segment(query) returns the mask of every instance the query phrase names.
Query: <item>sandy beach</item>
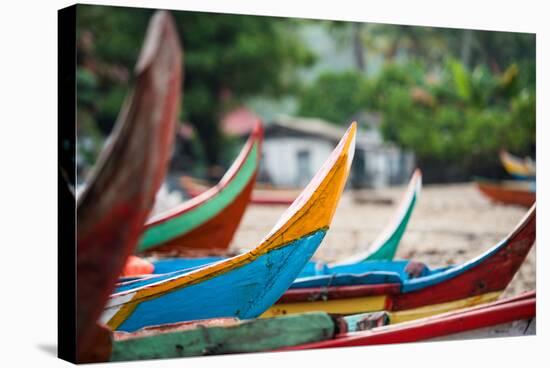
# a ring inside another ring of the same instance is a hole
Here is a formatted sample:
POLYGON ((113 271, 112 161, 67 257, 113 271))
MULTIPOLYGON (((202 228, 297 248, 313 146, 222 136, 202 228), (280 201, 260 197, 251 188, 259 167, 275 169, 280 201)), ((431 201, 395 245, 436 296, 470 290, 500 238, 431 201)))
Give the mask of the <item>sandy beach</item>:
MULTIPOLYGON (((416 207, 395 259, 412 259, 426 263, 430 268, 463 262, 480 254, 498 242, 512 230, 528 210, 522 207, 495 204, 488 200, 478 191, 473 183, 447 185, 424 185, 416 207)), ((341 259, 368 247, 390 219, 405 189, 404 187, 393 187, 387 189, 360 191, 346 191, 337 210, 330 230, 314 257, 319 260, 330 261, 341 259)), ((286 208, 285 206, 266 206, 250 205, 231 246, 235 250, 252 248, 269 231, 286 208)), ((536 251, 534 246, 512 282, 506 290, 503 296, 515 295, 536 288, 536 251)))

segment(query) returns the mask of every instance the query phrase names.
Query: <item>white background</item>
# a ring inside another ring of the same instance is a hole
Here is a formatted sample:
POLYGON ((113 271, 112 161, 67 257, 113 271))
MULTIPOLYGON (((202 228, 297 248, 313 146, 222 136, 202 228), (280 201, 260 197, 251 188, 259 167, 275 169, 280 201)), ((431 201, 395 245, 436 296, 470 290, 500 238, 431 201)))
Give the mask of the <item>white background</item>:
MULTIPOLYGON (((70 364, 56 359, 57 297, 57 78, 57 9, 73 4, 66 1, 3 1, 0 25, 1 66, 0 71, 0 160, 0 202, 2 259, 0 265, 2 280, 0 296, 0 366, 66 366, 70 364)), ((364 21, 372 22, 531 32, 537 33, 537 133, 538 199, 537 292, 538 296, 537 337, 499 339, 445 343, 430 343, 327 350, 281 354, 261 354, 154 361, 121 364, 143 367, 218 367, 222 365, 237 365, 247 367, 291 365, 299 364, 318 367, 349 366, 367 367, 382 366, 466 367, 545 365, 537 362, 547 356, 550 345, 548 287, 550 260, 548 197, 548 141, 549 108, 550 32, 548 24, 549 12, 542 1, 388 1, 355 1, 339 0, 324 4, 315 1, 236 1, 187 1, 100 1, 96 3, 162 8, 364 21)))

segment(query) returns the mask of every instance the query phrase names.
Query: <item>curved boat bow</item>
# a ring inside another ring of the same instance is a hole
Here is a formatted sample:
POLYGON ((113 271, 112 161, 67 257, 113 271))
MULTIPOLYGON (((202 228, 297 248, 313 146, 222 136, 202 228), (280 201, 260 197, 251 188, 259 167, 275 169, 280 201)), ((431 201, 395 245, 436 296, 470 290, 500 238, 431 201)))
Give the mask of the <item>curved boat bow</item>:
POLYGON ((319 246, 331 222, 349 173, 354 150, 356 127, 354 122, 327 161, 301 194, 282 216, 272 230, 257 247, 246 253, 193 270, 166 275, 161 279, 135 287, 111 295, 101 319, 112 328, 124 331, 133 331, 146 326, 200 319, 224 317, 254 318, 264 312, 284 293, 319 246))
MULTIPOLYGON (((377 260, 384 261, 393 259, 411 216, 419 196, 422 184, 422 178, 420 170, 416 169, 412 176, 405 192, 392 218, 385 228, 366 250, 344 260, 329 264, 330 267, 338 266, 351 265, 368 261, 373 261, 377 260)), ((186 258, 182 257, 172 258, 163 258, 152 261, 151 268, 153 268, 152 272, 135 273, 132 275, 129 273, 124 276, 142 276, 153 273, 157 275, 167 273, 188 269, 204 265, 224 259, 224 257, 212 256, 213 257, 193 258, 186 258)), ((325 267, 322 262, 309 261, 298 277, 305 277, 315 275, 318 269, 325 267)))
POLYGON ((422 177, 420 169, 416 169, 411 178, 406 191, 392 220, 387 224, 385 228, 369 247, 368 249, 363 252, 343 260, 331 264, 331 266, 340 266, 354 264, 374 260, 381 261, 385 260, 389 261, 393 260, 399 244, 405 231, 411 215, 413 211, 422 187, 422 177))
POLYGON ((324 274, 296 280, 278 302, 262 315, 264 317, 312 311, 322 311, 339 314, 350 314, 384 310, 394 313, 391 322, 398 322, 422 317, 497 299, 500 294, 508 285, 528 254, 536 239, 536 205, 534 205, 508 236, 481 255, 463 264, 431 270, 426 267, 418 277, 411 277, 407 272, 408 261, 386 262, 372 262, 350 266, 334 267, 323 270, 324 274))
POLYGON ((89 184, 77 200, 77 298, 76 302, 77 316, 76 322, 78 358, 80 362, 90 360, 89 356, 82 356, 94 349, 94 339, 100 338, 96 323, 123 267, 125 260, 133 251, 166 171, 174 135, 174 131, 178 108, 182 75, 182 53, 174 23, 168 12, 156 12, 149 24, 143 46, 135 70, 137 76, 133 92, 128 96, 120 113, 110 141, 102 152, 89 180, 89 184))
POLYGON ((503 149, 499 154, 500 159, 502 164, 508 173, 513 176, 519 179, 533 179, 536 175, 536 167, 534 162, 529 158, 522 159, 513 155, 503 149))

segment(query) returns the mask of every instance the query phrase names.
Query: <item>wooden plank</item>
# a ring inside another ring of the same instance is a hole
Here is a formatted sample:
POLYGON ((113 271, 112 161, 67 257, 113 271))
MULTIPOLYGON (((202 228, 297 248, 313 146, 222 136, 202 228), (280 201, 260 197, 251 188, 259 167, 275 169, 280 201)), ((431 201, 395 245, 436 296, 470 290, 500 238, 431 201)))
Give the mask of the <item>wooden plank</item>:
POLYGON ((492 292, 443 303, 433 304, 411 309, 389 312, 390 323, 394 324, 414 320, 431 316, 465 308, 480 305, 486 303, 492 302, 497 300, 501 293, 500 291, 496 292, 492 292))
POLYGON ((327 314, 321 313, 306 314, 267 319, 244 321, 232 326, 218 327, 210 327, 198 326, 191 329, 179 330, 175 327, 153 335, 142 335, 138 332, 114 341, 111 361, 120 361, 182 357, 219 354, 256 352, 270 350, 305 343, 325 340, 333 337, 335 333, 334 321, 327 314))
POLYGON ((358 298, 362 297, 386 295, 392 295, 400 292, 401 285, 397 283, 390 283, 386 284, 362 285, 329 287, 323 287, 292 289, 287 290, 276 303, 278 304, 282 304, 298 302, 317 301, 324 301, 340 299, 358 298))
POLYGON ((94 349, 100 345, 97 340, 105 341, 106 331, 95 326, 109 295, 112 291, 126 259, 133 251, 166 171, 174 135, 174 129, 180 102, 180 91, 182 79, 182 52, 173 21, 167 12, 157 12, 150 22, 142 50, 135 69, 136 81, 133 92, 129 94, 120 113, 110 140, 102 152, 93 170, 87 186, 77 201, 77 325, 78 362, 94 360, 94 349))
POLYGON ((262 314, 260 318, 265 318, 283 315, 309 312, 314 311, 321 311, 333 314, 354 314, 375 311, 382 311, 387 303, 385 295, 373 296, 358 298, 350 298, 325 301, 299 302, 279 304, 273 305, 262 314))
POLYGON ((345 333, 363 331, 372 329, 378 327, 384 326, 390 324, 390 315, 386 312, 380 311, 382 312, 375 312, 356 314, 338 318, 338 321, 340 321, 340 328, 339 333, 345 333))

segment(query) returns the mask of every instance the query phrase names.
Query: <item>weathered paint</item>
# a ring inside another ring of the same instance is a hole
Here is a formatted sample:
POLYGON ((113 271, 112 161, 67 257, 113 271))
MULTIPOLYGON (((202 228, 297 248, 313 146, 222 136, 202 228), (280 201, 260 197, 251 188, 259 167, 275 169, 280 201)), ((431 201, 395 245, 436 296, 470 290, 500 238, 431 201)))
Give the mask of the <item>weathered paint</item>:
POLYGON ((432 270, 425 269, 422 276, 410 279, 406 272, 407 261, 381 262, 368 262, 345 266, 326 267, 315 271, 324 275, 295 280, 291 287, 274 306, 263 314, 268 316, 320 310, 338 314, 345 314, 384 310, 391 312, 404 311, 408 312, 395 315, 402 320, 421 317, 494 299, 508 284, 522 263, 535 240, 536 228, 535 206, 534 206, 509 236, 483 254, 461 265, 432 270), (380 307, 377 303, 383 299, 386 304, 380 307), (334 286, 341 283, 346 286, 334 286))
POLYGON ((280 304, 307 301, 324 301, 328 300, 352 298, 381 295, 393 295, 399 293, 402 285, 398 283, 393 284, 361 285, 330 287, 323 287, 296 289, 288 289, 278 301, 280 304))
POLYGON ((146 36, 135 70, 136 75, 134 91, 127 96, 118 118, 110 140, 101 154, 88 180, 88 185, 77 200, 77 258, 76 262, 77 284, 76 316, 77 332, 77 361, 82 362, 100 360, 103 357, 93 356, 94 352, 101 345, 94 339, 106 336, 96 323, 123 267, 126 259, 134 250, 146 219, 166 171, 173 140, 178 107, 181 102, 180 93, 182 74, 182 53, 174 23, 167 12, 157 12, 150 21, 146 36))
POLYGON ((355 314, 359 313, 384 310, 386 303, 387 296, 373 296, 369 297, 365 297, 344 299, 340 299, 325 301, 301 302, 294 303, 278 304, 273 305, 262 314, 260 318, 266 318, 281 315, 294 314, 315 311, 321 311, 334 314, 355 314))
MULTIPOLYGON (((403 284, 410 278, 406 268, 410 262, 406 260, 398 261, 374 261, 362 262, 348 265, 329 267, 330 266, 318 267, 312 271, 310 276, 297 278, 290 288, 294 289, 301 288, 326 287, 374 284, 399 283, 403 284)), ((437 271, 424 267, 421 276, 430 274, 437 271)))
POLYGON ((389 312, 390 323, 392 324, 404 322, 427 317, 451 311, 465 308, 491 302, 497 300, 501 293, 501 291, 497 291, 470 297, 449 302, 429 305, 421 307, 393 312, 389 312))
MULTIPOLYGON (((301 271, 298 277, 292 285, 291 288, 299 288, 361 284, 375 284, 396 282, 401 283, 409 277, 405 270, 410 261, 369 261, 348 265, 331 267, 319 262, 309 262, 301 271)), ((188 258, 175 258, 161 259, 153 262, 155 268, 154 277, 162 278, 164 274, 188 270, 207 264, 225 259, 220 257, 207 257, 196 260, 188 258)), ((427 267, 425 273, 432 272, 427 267)), ((152 276, 144 276, 149 278, 152 276)))
POLYGON ((263 135, 263 129, 258 121, 250 137, 232 166, 218 184, 202 195, 192 199, 166 212, 153 217, 149 220, 138 246, 138 252, 172 253, 190 248, 202 248, 209 249, 214 248, 227 249, 243 215, 250 198, 260 160, 260 147, 263 135), (207 233, 207 237, 199 235, 207 233))
POLYGON ((244 321, 233 325, 222 327, 217 326, 209 327, 199 326, 191 329, 179 330, 175 327, 171 329, 166 329, 162 333, 148 334, 140 336, 139 332, 114 341, 111 361, 118 361, 166 358, 233 353, 259 352, 293 345, 326 340, 332 338, 335 333, 334 321, 326 313, 310 313, 293 316, 288 316, 276 318, 244 321))
MULTIPOLYGON (((505 239, 483 254, 462 265, 449 267, 439 270, 429 271, 426 276, 410 279, 401 274, 401 282, 396 283, 400 288, 385 289, 380 285, 358 285, 353 291, 353 298, 361 297, 361 292, 366 292, 369 296, 380 295, 388 295, 387 304, 384 309, 388 311, 400 311, 451 302, 474 297, 485 294, 496 293, 503 291, 516 273, 534 243, 536 235, 536 208, 535 204, 518 225, 505 239)), ((289 304, 304 302, 320 299, 316 296, 321 295, 325 303, 343 298, 350 298, 349 292, 337 292, 341 287, 328 286, 324 283, 317 287, 311 287, 303 289, 291 289, 289 297, 283 296, 274 307, 279 308, 287 308, 289 304)), ((365 281, 373 279, 376 272, 370 272, 356 277, 365 281)), ((350 275, 335 275, 333 282, 340 277, 350 277, 350 275)), ((395 274, 400 274, 399 268, 394 268, 395 274)), ((320 277, 325 282, 331 278, 320 277)), ((355 265, 356 269, 365 266, 355 265)))
POLYGON ((324 165, 297 199, 282 216, 274 228, 255 249, 243 254, 182 274, 134 289, 127 290, 112 295, 105 313, 113 314, 108 322, 111 327, 130 331, 149 325, 196 319, 235 316, 243 318, 257 317, 280 297, 296 277, 319 245, 331 221, 349 172, 353 155, 356 126, 354 122, 324 165), (128 294, 132 294, 131 299, 127 300, 128 294), (114 314, 111 309, 118 309, 114 314))
POLYGON ((392 311, 391 306, 391 296, 382 295, 365 297, 328 300, 324 301, 285 303, 278 303, 269 308, 266 312, 262 314, 262 318, 307 312, 312 311, 320 311, 335 314, 345 315, 360 314, 371 312, 386 312, 389 317, 390 324, 397 323, 426 317, 437 314, 490 302, 497 299, 501 292, 493 292, 467 298, 405 310, 396 311, 392 311))
POLYGON ((233 316, 243 319, 256 317, 275 302, 285 291, 303 265, 313 254, 321 242, 325 234, 325 230, 321 230, 259 256, 254 261, 244 264, 227 272, 218 274, 199 282, 178 287, 178 283, 189 274, 177 275, 169 279, 119 293, 119 298, 132 293, 132 300, 110 305, 105 312, 121 307, 107 323, 113 329, 130 332, 147 326, 191 320, 233 316))
POLYGON ((369 330, 378 327, 384 326, 390 324, 390 315, 386 312, 370 312, 368 313, 363 313, 340 317, 339 321, 341 321, 339 325, 340 327, 340 333, 345 333, 369 330))
POLYGON ((474 331, 488 327, 498 326, 506 323, 534 318, 536 314, 536 298, 531 298, 507 301, 501 301, 434 316, 397 324, 375 328, 371 330, 353 333, 338 335, 335 339, 283 348, 279 350, 297 350, 370 345, 422 341, 445 336, 452 336, 456 334, 474 331))
POLYGON ((534 204, 518 225, 502 242, 478 257, 460 266, 451 267, 440 274, 429 275, 425 279, 421 278, 411 280, 405 284, 407 287, 404 292, 393 296, 392 301, 392 310, 401 310, 415 308, 425 305, 442 303, 450 301, 491 292, 502 291, 507 287, 528 254, 535 241, 536 235, 536 206, 534 204))

